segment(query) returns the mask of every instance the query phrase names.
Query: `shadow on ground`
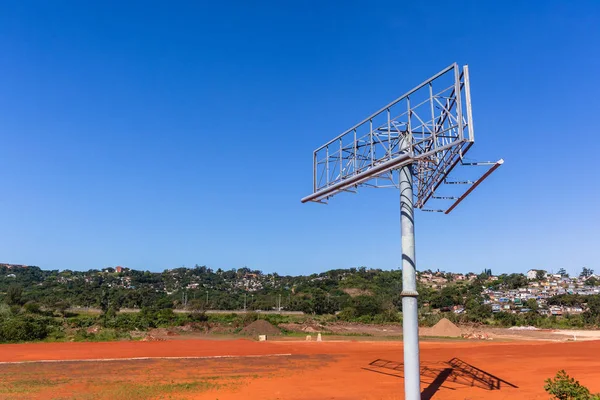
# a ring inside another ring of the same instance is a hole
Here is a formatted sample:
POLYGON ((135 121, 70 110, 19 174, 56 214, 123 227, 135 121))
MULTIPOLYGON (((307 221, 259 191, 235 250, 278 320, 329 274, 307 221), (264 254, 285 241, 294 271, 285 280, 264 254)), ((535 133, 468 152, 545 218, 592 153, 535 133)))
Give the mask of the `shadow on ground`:
MULTIPOLYGON (((445 362, 431 363, 422 365, 420 369, 421 377, 421 382, 425 387, 421 394, 423 400, 430 400, 440 388, 451 390, 456 390, 462 387, 476 387, 487 390, 499 390, 505 387, 519 388, 517 386, 509 382, 476 367, 458 358, 453 358, 445 362)), ((368 371, 396 377, 403 378, 403 363, 384 359, 377 359, 369 363, 369 367, 362 368, 368 371)))

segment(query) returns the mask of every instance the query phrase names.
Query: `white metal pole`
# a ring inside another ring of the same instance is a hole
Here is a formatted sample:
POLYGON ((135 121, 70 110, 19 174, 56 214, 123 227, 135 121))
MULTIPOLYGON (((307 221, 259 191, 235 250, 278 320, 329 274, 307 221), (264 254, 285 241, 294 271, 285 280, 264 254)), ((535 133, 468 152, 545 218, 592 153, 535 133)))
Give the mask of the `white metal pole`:
POLYGON ((417 299, 415 249, 413 194, 411 165, 400 168, 399 173, 401 217, 402 270, 403 284, 401 295, 402 297, 403 319, 404 373, 405 391, 405 400, 417 400, 421 399, 420 386, 420 371, 418 327, 418 308, 417 299))

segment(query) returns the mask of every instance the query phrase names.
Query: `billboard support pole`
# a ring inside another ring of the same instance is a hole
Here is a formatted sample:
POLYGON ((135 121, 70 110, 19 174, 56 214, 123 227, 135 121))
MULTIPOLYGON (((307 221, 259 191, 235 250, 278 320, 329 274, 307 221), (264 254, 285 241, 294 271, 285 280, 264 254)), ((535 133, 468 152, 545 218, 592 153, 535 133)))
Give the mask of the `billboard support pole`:
POLYGON ((420 386, 420 371, 418 325, 418 294, 416 284, 416 271, 414 225, 413 187, 412 182, 412 166, 408 165, 399 169, 400 200, 402 260, 402 276, 403 284, 402 288, 403 332, 404 364, 405 400, 417 400, 421 399, 420 386))

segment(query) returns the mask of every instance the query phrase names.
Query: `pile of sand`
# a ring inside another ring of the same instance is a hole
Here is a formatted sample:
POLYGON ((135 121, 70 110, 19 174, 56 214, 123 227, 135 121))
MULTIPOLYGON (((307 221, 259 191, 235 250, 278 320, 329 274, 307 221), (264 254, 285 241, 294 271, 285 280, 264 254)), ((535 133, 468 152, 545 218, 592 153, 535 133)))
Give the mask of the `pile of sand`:
POLYGON ((436 324, 431 328, 429 335, 433 336, 448 337, 461 337, 461 329, 447 319, 443 318, 436 324))
POLYGON ((274 335, 280 335, 281 333, 280 329, 274 326, 270 323, 264 320, 257 320, 243 328, 241 332, 244 334, 253 335, 265 335, 269 336, 274 335))

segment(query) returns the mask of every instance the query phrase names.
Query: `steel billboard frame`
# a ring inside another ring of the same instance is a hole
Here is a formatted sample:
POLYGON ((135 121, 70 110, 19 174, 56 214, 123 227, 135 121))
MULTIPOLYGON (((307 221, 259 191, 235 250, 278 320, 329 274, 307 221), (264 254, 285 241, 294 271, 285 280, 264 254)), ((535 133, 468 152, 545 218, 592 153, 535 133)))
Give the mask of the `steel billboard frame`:
POLYGON ((352 191, 360 186, 380 188, 394 187, 400 190, 400 211, 402 258, 402 293, 404 360, 404 377, 405 399, 410 400, 420 400, 420 363, 418 331, 418 294, 416 284, 416 267, 414 225, 414 208, 430 211, 449 213, 484 180, 503 163, 502 159, 495 162, 465 162, 464 156, 474 144, 474 135, 468 66, 464 66, 461 71, 456 62, 441 71, 320 147, 313 152, 313 193, 301 199, 303 203, 310 201, 324 203, 331 197, 341 192, 352 191), (458 166, 490 166, 487 172, 475 181, 448 181, 448 175, 458 166), (459 185, 471 185, 460 197, 436 195, 436 191, 443 184, 450 186, 459 185), (424 209, 425 205, 432 199, 441 200, 453 200, 453 204, 446 209, 424 209), (430 113, 426 118, 423 110, 426 106, 430 113), (396 113, 397 108, 404 110, 396 113))
POLYGON ((334 195, 363 186, 378 187, 398 187, 393 178, 393 172, 406 165, 414 165, 415 191, 415 207, 423 209, 438 188, 458 163, 462 163, 463 158, 474 142, 474 135, 468 65, 460 69, 457 63, 453 63, 331 140, 313 151, 313 193, 301 199, 303 203, 308 201, 325 202, 334 195), (382 125, 373 122, 384 120, 382 125), (411 103, 412 98, 418 99, 411 103))

